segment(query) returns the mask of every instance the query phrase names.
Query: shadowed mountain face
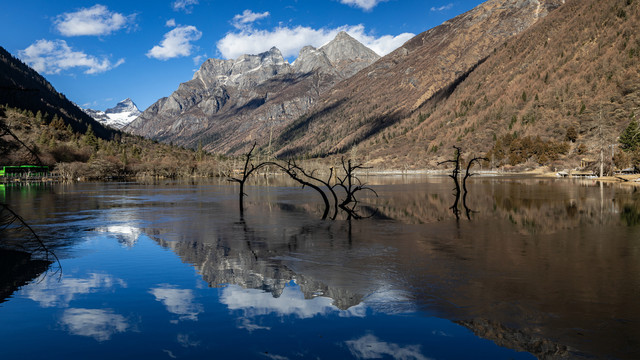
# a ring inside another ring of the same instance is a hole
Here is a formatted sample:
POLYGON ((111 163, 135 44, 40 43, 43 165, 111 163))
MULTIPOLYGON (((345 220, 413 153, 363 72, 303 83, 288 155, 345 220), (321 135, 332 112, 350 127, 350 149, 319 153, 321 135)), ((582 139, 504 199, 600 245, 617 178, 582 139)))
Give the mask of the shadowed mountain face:
POLYGON ((292 65, 285 61, 279 50, 275 48, 259 55, 244 55, 234 60, 208 59, 194 75, 192 80, 182 84, 170 97, 160 99, 124 130, 136 134, 195 148, 200 142, 206 150, 227 153, 242 153, 255 141, 266 145, 272 135, 308 110, 315 102, 316 98, 339 81, 347 78, 377 60, 379 56, 343 32, 332 41, 319 49, 308 46, 302 49, 298 58, 292 65))
POLYGON ((109 139, 118 132, 104 126, 85 113, 62 94, 58 93, 48 81, 34 70, 10 54, 4 48, 0 47, 0 103, 20 109, 31 111, 35 114, 38 110, 44 115, 49 114, 48 122, 56 115, 64 120, 65 124, 70 124, 75 132, 85 133, 89 124, 96 135, 105 139, 109 139))
POLYGON ((310 112, 284 131, 277 141, 280 155, 297 155, 305 153, 316 153, 323 154, 339 152, 368 139, 385 129, 404 120, 423 104, 462 79, 506 40, 523 31, 563 3, 563 0, 536 1, 490 0, 467 12, 413 38, 398 49, 325 94, 310 112), (341 103, 330 111, 324 111, 324 107, 331 107, 337 103, 341 103), (313 117, 312 122, 306 120, 313 117))

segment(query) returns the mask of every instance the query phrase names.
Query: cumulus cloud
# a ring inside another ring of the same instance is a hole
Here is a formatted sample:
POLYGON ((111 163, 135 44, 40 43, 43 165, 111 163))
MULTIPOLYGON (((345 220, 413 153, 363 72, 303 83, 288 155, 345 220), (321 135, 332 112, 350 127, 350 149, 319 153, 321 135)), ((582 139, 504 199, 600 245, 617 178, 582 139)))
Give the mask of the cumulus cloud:
POLYGON ((83 8, 75 12, 64 13, 56 17, 54 21, 57 30, 64 36, 81 36, 85 35, 94 36, 108 35, 133 23, 137 15, 133 14, 126 16, 120 13, 109 11, 107 7, 103 5, 97 4, 90 8, 83 8))
POLYGON ((229 33, 223 38, 217 42, 217 49, 225 59, 232 59, 244 54, 256 54, 264 52, 275 46, 281 51, 284 57, 292 57, 297 55, 302 47, 309 45, 319 47, 331 41, 341 31, 345 31, 354 38, 382 56, 394 50, 415 35, 410 33, 404 33, 396 36, 386 35, 378 37, 367 34, 363 25, 343 26, 331 29, 315 29, 308 27, 298 26, 293 28, 285 27, 280 27, 270 30, 245 29, 239 32, 229 33))
POLYGON ((444 11, 451 9, 453 7, 453 3, 449 3, 449 4, 438 7, 432 7, 429 9, 433 12, 437 12, 444 11))
POLYGON ((373 8, 379 3, 386 1, 387 0, 340 0, 341 3, 344 4, 360 8, 366 11, 370 11, 373 8))
POLYGON ((208 59, 207 58, 207 54, 205 53, 206 54, 201 54, 194 57, 193 58, 194 65, 198 66, 202 64, 204 60, 208 59))
POLYGON ((58 74, 62 71, 74 68, 87 68, 83 73, 90 74, 95 74, 104 72, 112 69, 124 63, 124 59, 120 59, 114 64, 106 57, 99 58, 80 51, 75 51, 63 40, 59 40, 51 41, 42 39, 31 45, 25 49, 19 51, 19 57, 38 72, 46 74, 58 74))
POLYGON ((175 27, 176 25, 175 19, 172 18, 172 19, 167 20, 165 24, 168 27, 175 27))
POLYGON ((178 26, 164 35, 164 38, 160 44, 155 46, 147 52, 146 57, 155 58, 161 60, 165 60, 178 57, 189 56, 193 49, 192 41, 195 41, 201 38, 202 34, 195 26, 178 26))
POLYGON ((172 7, 174 11, 183 11, 187 13, 191 13, 193 9, 193 6, 198 4, 200 2, 197 0, 177 0, 172 3, 172 7))
POLYGON ((244 10, 242 14, 235 15, 232 21, 233 26, 239 29, 241 29, 254 22, 260 19, 270 16, 270 12, 259 13, 255 13, 250 10, 244 10))

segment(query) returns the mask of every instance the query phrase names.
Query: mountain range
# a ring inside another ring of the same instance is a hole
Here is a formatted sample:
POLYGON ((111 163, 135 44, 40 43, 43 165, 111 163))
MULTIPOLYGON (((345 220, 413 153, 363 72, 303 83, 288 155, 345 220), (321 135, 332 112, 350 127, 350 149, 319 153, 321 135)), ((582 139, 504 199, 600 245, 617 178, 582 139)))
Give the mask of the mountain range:
MULTIPOLYGON (((152 139, 216 153, 236 155, 244 153, 256 142, 260 151, 280 157, 321 157, 349 153, 370 165, 391 168, 434 168, 439 161, 451 158, 452 146, 462 146, 465 157, 497 153, 497 145, 513 139, 538 139, 536 144, 564 142, 561 160, 536 157, 536 163, 554 166, 577 165, 581 159, 598 158, 605 147, 615 147, 619 135, 640 110, 640 13, 638 0, 488 0, 475 8, 416 36, 388 55, 380 57, 344 32, 321 48, 305 47, 293 63, 288 63, 276 47, 258 55, 244 55, 232 60, 207 59, 189 81, 180 84, 175 92, 157 101, 123 129, 152 139)), ((22 109, 35 104, 34 110, 56 114, 83 133, 90 123, 98 136, 110 137, 113 133, 78 109, 34 71, 2 49, 0 84, 3 88, 1 101, 22 109)), ((522 153, 518 161, 531 161, 519 144, 509 144, 507 151, 522 153)))
POLYGON ((142 114, 134 102, 129 98, 128 98, 117 103, 117 105, 104 111, 89 109, 83 109, 83 111, 99 122, 107 126, 117 129, 121 129, 130 123, 142 114))
POLYGON ((143 112, 141 116, 125 128, 127 132, 194 148, 200 142, 208 152, 235 153, 246 151, 254 141, 267 142, 268 137, 278 133, 293 120, 302 115, 314 104, 317 97, 342 80, 346 79, 378 59, 378 55, 342 31, 329 43, 317 49, 310 46, 304 46, 294 64, 289 64, 276 47, 257 55, 244 55, 234 60, 208 59, 194 75, 192 80, 181 84, 175 92, 168 97, 159 100, 143 112))
POLYGON ((469 11, 417 36, 382 59, 344 32, 320 49, 305 47, 292 65, 285 62, 277 49, 258 55, 246 55, 234 60, 208 60, 189 82, 183 83, 170 97, 161 99, 125 129, 139 135, 193 147, 201 143, 206 150, 239 155, 255 142, 280 156, 324 155, 343 152, 378 135, 387 128, 409 118, 428 101, 461 81, 508 39, 520 33, 563 4, 563 0, 490 0, 469 11))

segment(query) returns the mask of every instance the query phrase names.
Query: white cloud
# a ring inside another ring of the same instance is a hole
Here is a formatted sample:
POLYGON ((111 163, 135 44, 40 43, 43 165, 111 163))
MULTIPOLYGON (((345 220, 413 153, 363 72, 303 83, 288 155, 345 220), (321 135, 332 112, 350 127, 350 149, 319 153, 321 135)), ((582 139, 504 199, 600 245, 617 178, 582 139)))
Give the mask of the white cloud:
POLYGON ((193 9, 193 5, 196 5, 200 2, 197 0, 177 0, 172 3, 172 7, 174 11, 183 11, 187 13, 191 13, 193 9))
POLYGON ((126 331, 129 327, 126 318, 121 315, 113 313, 113 311, 108 309, 94 309, 73 308, 65 310, 61 320, 62 324, 66 326, 71 334, 76 335, 91 337, 100 342, 109 340, 113 334, 126 331))
POLYGON ((127 26, 127 25, 132 24, 135 19, 135 14, 126 16, 120 13, 109 11, 106 6, 97 4, 90 8, 83 8, 75 12, 64 13, 56 17, 54 21, 56 28, 62 35, 70 36, 94 35, 92 36, 108 35, 127 26))
POLYGON ((62 40, 51 41, 42 39, 31 45, 25 49, 19 51, 19 57, 38 72, 48 74, 58 74, 62 71, 77 67, 86 69, 83 73, 90 74, 95 74, 104 72, 112 69, 124 63, 124 59, 119 59, 114 65, 107 57, 99 58, 86 54, 80 51, 75 51, 67 45, 66 41, 62 40))
POLYGON ((202 62, 208 58, 207 55, 208 54, 201 54, 194 57, 193 58, 194 65, 199 66, 203 63, 202 62))
POLYGON ((343 26, 331 29, 315 29, 308 27, 298 26, 294 28, 278 27, 270 31, 265 30, 247 29, 234 33, 229 33, 223 38, 217 42, 217 49, 225 59, 233 59, 244 54, 256 54, 264 52, 275 46, 281 51, 284 57, 290 57, 297 56, 301 48, 307 45, 319 47, 331 41, 340 31, 344 31, 380 55, 387 55, 415 35, 410 33, 404 33, 396 36, 388 35, 377 37, 366 33, 363 24, 353 26, 343 26))
POLYGON ((382 341, 372 334, 368 334, 358 339, 346 341, 346 344, 353 356, 359 359, 380 359, 386 356, 388 356, 394 359, 406 359, 427 360, 429 359, 422 354, 420 345, 408 345, 404 347, 394 343, 390 343, 382 341))
POLYGON ((175 19, 172 18, 172 19, 167 20, 165 24, 168 27, 175 27, 176 25, 175 19))
POLYGON ((340 0, 341 4, 346 4, 351 6, 360 8, 366 11, 370 11, 373 8, 379 3, 386 1, 387 0, 340 0))
POLYGON ((449 4, 438 7, 431 7, 430 11, 431 10, 432 12, 439 11, 437 12, 442 11, 448 10, 452 8, 454 4, 453 3, 449 3, 449 4))
POLYGON ((160 44, 153 47, 146 55, 148 57, 163 60, 190 55, 193 48, 191 42, 200 39, 202 33, 194 26, 178 26, 164 35, 164 38, 160 44))
POLYGON ((248 9, 244 10, 242 14, 238 14, 234 16, 232 23, 235 28, 241 29, 254 22, 260 19, 270 16, 270 12, 259 13, 255 13, 248 9))
POLYGON ((184 320, 185 319, 197 321, 198 319, 198 314, 203 312, 202 305, 194 302, 195 297, 191 289, 178 289, 170 285, 164 285, 151 289, 149 292, 155 296, 156 300, 161 302, 167 309, 171 313, 178 315, 180 320, 184 320))

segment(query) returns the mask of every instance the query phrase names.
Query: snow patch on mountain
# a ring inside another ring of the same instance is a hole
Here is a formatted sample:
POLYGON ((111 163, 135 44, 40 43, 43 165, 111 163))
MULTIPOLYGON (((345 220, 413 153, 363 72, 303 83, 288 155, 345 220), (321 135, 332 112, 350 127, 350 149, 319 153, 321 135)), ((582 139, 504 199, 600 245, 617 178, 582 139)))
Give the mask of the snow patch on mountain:
POLYGON ((114 128, 121 129, 130 123, 142 114, 142 113, 131 99, 129 98, 121 101, 114 107, 104 111, 89 109, 83 109, 83 111, 92 117, 97 121, 114 128))

